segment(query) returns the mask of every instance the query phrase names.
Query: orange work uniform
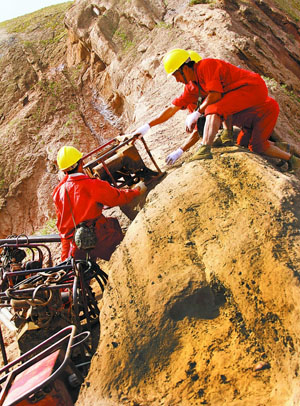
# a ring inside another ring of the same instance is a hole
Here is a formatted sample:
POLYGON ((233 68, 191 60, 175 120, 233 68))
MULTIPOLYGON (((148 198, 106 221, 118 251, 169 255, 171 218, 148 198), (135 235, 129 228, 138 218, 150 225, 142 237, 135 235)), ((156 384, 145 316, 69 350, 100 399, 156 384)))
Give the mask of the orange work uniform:
POLYGON ((205 111, 205 115, 216 114, 220 116, 222 120, 226 120, 227 116, 232 116, 233 124, 243 129, 240 133, 237 141, 239 145, 248 146, 250 150, 260 153, 264 152, 270 145, 268 140, 275 126, 279 112, 279 108, 277 102, 268 96, 268 89, 263 79, 258 74, 242 69, 224 61, 217 59, 208 58, 200 61, 194 65, 194 70, 197 80, 192 87, 191 82, 186 85, 183 94, 178 98, 173 101, 173 104, 182 108, 187 108, 195 103, 199 94, 202 98, 206 98, 209 92, 217 92, 221 93, 222 97, 219 101, 208 106, 205 111), (199 89, 197 94, 195 85, 199 89))
POLYGON ((95 228, 97 237, 97 247, 90 251, 91 259, 101 258, 107 260, 109 260, 112 253, 123 238, 123 234, 121 228, 117 219, 104 217, 102 213, 104 205, 110 207, 123 205, 128 203, 141 193, 135 189, 126 189, 120 190, 111 186, 108 182, 93 178, 81 173, 66 175, 53 191, 53 200, 55 205, 57 217, 57 225, 61 238, 62 245, 61 260, 63 261, 71 255, 77 258, 84 258, 84 252, 78 249, 73 241, 74 227, 74 223, 72 218, 70 204, 71 204, 76 225, 84 221, 97 219, 95 228), (66 188, 70 198, 70 203, 66 193, 66 188))

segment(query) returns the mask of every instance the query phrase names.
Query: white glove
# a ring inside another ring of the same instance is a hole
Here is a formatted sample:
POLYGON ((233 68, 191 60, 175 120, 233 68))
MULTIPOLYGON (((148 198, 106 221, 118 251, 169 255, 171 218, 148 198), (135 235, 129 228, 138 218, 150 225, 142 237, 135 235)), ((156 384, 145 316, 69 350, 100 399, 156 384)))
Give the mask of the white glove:
POLYGON ((173 164, 180 158, 183 153, 183 150, 180 148, 177 149, 177 150, 168 155, 166 159, 166 163, 169 165, 173 164))
POLYGON ((138 135, 143 136, 150 130, 150 126, 147 122, 147 124, 145 124, 137 129, 133 134, 132 132, 132 136, 138 135))
POLYGON ((147 191, 147 187, 143 181, 141 181, 137 183, 134 188, 135 189, 139 188, 141 194, 145 193, 147 191))
POLYGON ((191 133, 194 127, 197 122, 197 121, 201 115, 199 111, 194 111, 194 112, 190 114, 187 116, 185 124, 186 124, 186 131, 191 133))

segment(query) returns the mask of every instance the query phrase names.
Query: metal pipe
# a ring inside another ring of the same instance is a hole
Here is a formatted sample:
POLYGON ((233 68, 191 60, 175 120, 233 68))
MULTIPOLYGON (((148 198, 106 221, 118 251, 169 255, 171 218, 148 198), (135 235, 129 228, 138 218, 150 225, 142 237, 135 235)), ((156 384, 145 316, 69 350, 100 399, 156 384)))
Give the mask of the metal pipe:
POLYGON ((154 158, 151 153, 143 137, 143 135, 140 139, 142 142, 148 154, 152 161, 159 173, 162 173, 161 169, 159 167, 154 159, 154 158))
POLYGON ((43 268, 27 270, 17 271, 9 272, 8 270, 6 273, 5 271, 3 276, 17 276, 37 274, 41 272, 45 273, 49 273, 49 277, 51 271, 57 272, 61 270, 69 270, 73 268, 72 265, 67 265, 65 266, 60 266, 62 267, 56 266, 58 267, 43 268))
POLYGON ((2 355, 4 365, 7 365, 8 363, 8 362, 5 346, 3 337, 2 333, 1 324, 0 327, 0 343, 2 355))
MULTIPOLYGON (((68 288, 70 288, 74 285, 71 283, 65 283, 67 284, 52 285, 46 286, 40 289, 41 291, 56 290, 68 288)), ((28 289, 14 290, 13 289, 12 295, 15 294, 22 296, 22 292, 24 294, 28 293, 32 293, 34 292, 36 288, 26 288, 28 289)), ((0 298, 8 298, 8 297, 5 292, 0 292, 0 298)))
POLYGON ((82 157, 82 160, 84 160, 100 150, 111 144, 116 139, 113 139, 104 144, 91 151, 91 152, 87 154, 82 157))
POLYGON ((16 244, 19 246, 20 244, 37 243, 49 243, 60 242, 61 240, 59 235, 57 234, 52 234, 48 235, 36 236, 32 236, 17 238, 19 237, 12 238, 0 239, 0 244, 6 244, 10 245, 12 244, 16 244))
MULTIPOLYGON (((126 145, 134 139, 137 138, 134 136, 130 138, 129 139, 122 142, 120 144, 115 147, 111 149, 103 155, 97 159, 91 162, 84 165, 83 168, 92 168, 97 165, 100 160, 102 161, 103 160, 110 156, 113 153, 125 145, 126 145)), ((84 159, 83 157, 82 159, 84 159)))

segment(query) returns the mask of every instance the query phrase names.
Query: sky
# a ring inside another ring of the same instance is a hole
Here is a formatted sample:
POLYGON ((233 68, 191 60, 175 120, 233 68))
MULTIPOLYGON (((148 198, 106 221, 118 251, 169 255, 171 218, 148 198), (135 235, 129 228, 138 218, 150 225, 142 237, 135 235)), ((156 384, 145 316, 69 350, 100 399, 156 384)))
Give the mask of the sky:
POLYGON ((35 11, 51 5, 63 3, 69 0, 0 0, 0 22, 12 19, 35 11))

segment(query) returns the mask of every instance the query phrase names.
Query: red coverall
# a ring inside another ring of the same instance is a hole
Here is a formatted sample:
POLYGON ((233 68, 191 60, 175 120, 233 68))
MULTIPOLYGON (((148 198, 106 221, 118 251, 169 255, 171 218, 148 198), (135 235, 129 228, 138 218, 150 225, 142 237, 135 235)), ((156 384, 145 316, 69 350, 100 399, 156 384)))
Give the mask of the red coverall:
POLYGON ((85 258, 85 253, 77 248, 73 241, 74 225, 71 213, 70 204, 65 189, 67 188, 71 203, 72 209, 76 224, 82 223, 82 221, 97 219, 96 224, 97 246, 89 252, 91 259, 101 258, 108 261, 116 247, 123 240, 123 234, 121 228, 117 219, 104 217, 102 213, 103 205, 110 206, 110 207, 123 205, 132 201, 134 197, 138 196, 141 192, 132 189, 120 190, 109 185, 109 183, 98 179, 93 179, 82 173, 77 173, 64 176, 66 177, 57 185, 53 192, 53 199, 55 206, 58 220, 57 225, 61 238, 62 245, 61 260, 63 261, 71 255, 77 258, 85 258))
POLYGON ((175 106, 191 109, 190 107, 197 103, 197 99, 199 94, 204 98, 212 91, 221 93, 222 97, 219 101, 208 106, 205 111, 205 115, 212 114, 218 114, 223 121, 230 115, 233 119, 233 125, 243 128, 238 137, 237 144, 244 146, 249 146, 249 149, 255 152, 262 153, 271 145, 268 140, 275 126, 279 112, 279 108, 277 102, 268 96, 268 89, 263 79, 257 74, 237 67, 221 60, 208 58, 200 61, 194 65, 194 70, 198 81, 191 86, 191 82, 186 85, 183 94, 172 102, 175 106))

